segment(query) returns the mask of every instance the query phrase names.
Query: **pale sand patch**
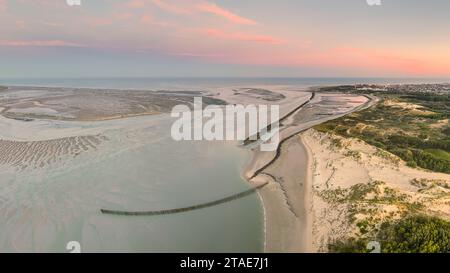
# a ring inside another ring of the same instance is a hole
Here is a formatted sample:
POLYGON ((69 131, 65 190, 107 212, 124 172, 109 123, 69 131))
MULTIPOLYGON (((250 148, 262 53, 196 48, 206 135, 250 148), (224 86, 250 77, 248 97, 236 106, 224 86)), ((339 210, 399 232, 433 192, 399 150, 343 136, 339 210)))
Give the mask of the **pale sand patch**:
POLYGON ((308 153, 302 144, 299 136, 295 136, 284 143, 282 147, 282 153, 275 163, 266 169, 259 175, 250 181, 253 183, 256 181, 270 181, 270 184, 260 191, 264 205, 265 210, 266 252, 312 252, 312 225, 311 202, 309 197, 311 193, 311 175, 308 160, 308 153))
POLYGON ((41 168, 56 162, 60 161, 65 157, 75 157, 80 154, 96 148, 108 138, 100 135, 94 136, 82 136, 70 137, 41 141, 18 141, 0 140, 0 165, 7 165, 21 169, 29 168, 41 168))
MULTIPOLYGON (((347 189, 356 184, 362 183, 366 184, 370 182, 381 181, 385 183, 384 188, 391 188, 409 197, 412 202, 418 202, 424 206, 424 212, 450 220, 450 196, 445 188, 437 186, 429 190, 424 190, 420 186, 414 185, 414 181, 424 180, 428 183, 446 183, 450 186, 450 175, 442 173, 437 173, 425 170, 409 168, 397 157, 367 144, 362 141, 354 139, 344 139, 340 137, 326 134, 310 129, 303 134, 303 140, 305 144, 312 152, 313 168, 313 176, 312 180, 313 188, 313 246, 316 251, 327 251, 327 244, 332 240, 358 234, 355 225, 350 224, 348 220, 347 204, 331 204, 318 195, 322 190, 347 189), (340 145, 335 144, 338 138, 340 145), (437 189, 438 193, 432 191, 437 189)), ((391 204, 378 206, 383 213, 379 215, 382 219, 391 212, 397 213, 399 208, 391 204)))
POLYGON ((382 103, 386 106, 394 107, 406 110, 409 110, 410 113, 416 115, 431 115, 435 113, 431 111, 425 110, 423 106, 411 103, 395 101, 396 100, 391 100, 387 99, 382 103))
POLYGON ((390 99, 388 99, 383 102, 383 104, 386 106, 396 107, 404 109, 411 110, 423 109, 423 106, 411 103, 405 102, 401 102, 390 99))
POLYGON ((445 126, 449 126, 449 119, 443 119, 441 120, 440 120, 433 124, 429 125, 430 128, 438 128, 436 129, 447 127, 445 126))

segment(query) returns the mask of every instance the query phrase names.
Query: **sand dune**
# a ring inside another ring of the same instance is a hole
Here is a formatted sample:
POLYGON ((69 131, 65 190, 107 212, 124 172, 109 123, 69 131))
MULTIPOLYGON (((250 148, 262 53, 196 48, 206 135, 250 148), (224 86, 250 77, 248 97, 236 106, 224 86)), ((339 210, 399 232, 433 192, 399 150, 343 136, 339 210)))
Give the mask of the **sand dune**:
POLYGON ((309 167, 313 174, 312 179, 313 192, 312 201, 313 227, 313 244, 315 251, 323 252, 327 251, 328 243, 334 240, 354 236, 362 236, 356 222, 365 221, 376 227, 385 219, 398 219, 408 212, 408 205, 419 205, 421 212, 450 220, 450 199, 448 187, 450 183, 450 175, 443 173, 438 173, 418 168, 411 168, 394 155, 384 152, 358 139, 344 138, 335 135, 325 134, 312 129, 302 134, 302 140, 307 149, 311 151, 311 163, 309 167), (376 182, 381 184, 375 189, 380 192, 376 196, 380 201, 387 192, 396 198, 393 202, 373 202, 374 194, 369 194, 357 202, 343 201, 337 202, 338 193, 347 190, 356 185, 369 185, 376 182), (354 222, 350 221, 352 213, 354 218, 354 222))

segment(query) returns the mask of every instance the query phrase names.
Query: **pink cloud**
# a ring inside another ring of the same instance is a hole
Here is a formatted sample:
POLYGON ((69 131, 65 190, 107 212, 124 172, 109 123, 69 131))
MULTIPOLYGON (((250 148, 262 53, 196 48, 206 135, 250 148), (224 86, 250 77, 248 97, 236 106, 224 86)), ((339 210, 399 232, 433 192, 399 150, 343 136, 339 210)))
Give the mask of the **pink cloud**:
POLYGON ((203 58, 208 58, 206 59, 212 58, 216 59, 226 57, 222 54, 202 53, 182 52, 180 53, 171 53, 170 55, 185 57, 203 58))
POLYGON ((391 69, 402 71, 414 76, 419 75, 450 75, 450 61, 448 53, 435 56, 431 55, 424 51, 412 52, 392 50, 346 48, 346 50, 354 54, 373 61, 374 65, 377 65, 382 68, 391 69))
POLYGON ((336 66, 340 66, 350 68, 356 68, 360 67, 365 68, 373 68, 379 70, 394 72, 403 72, 411 75, 415 75, 427 73, 426 71, 430 70, 429 60, 424 60, 415 55, 413 56, 399 52, 396 52, 392 50, 368 49, 363 48, 341 47, 330 50, 324 58, 319 58, 314 61, 317 63, 330 63, 336 66))
POLYGON ((95 27, 108 26, 113 24, 113 20, 109 18, 98 18, 92 17, 88 19, 87 22, 90 26, 95 27))
POLYGON ((239 32, 235 33, 228 33, 218 29, 210 28, 206 28, 208 29, 201 29, 201 32, 207 35, 208 36, 217 38, 222 39, 238 41, 243 41, 263 43, 270 44, 279 44, 283 43, 283 41, 274 37, 266 35, 259 35, 240 33, 239 32))
POLYGON ((162 10, 163 10, 170 13, 179 14, 188 14, 193 13, 191 12, 193 11, 186 7, 181 7, 180 5, 170 4, 165 1, 159 0, 152 0, 152 3, 162 10))
POLYGON ((280 66, 303 67, 307 67, 323 69, 336 69, 340 71, 358 71, 358 74, 371 76, 378 75, 398 75, 423 76, 450 75, 450 59, 441 58, 434 58, 430 56, 424 56, 414 52, 401 52, 396 50, 367 48, 338 47, 325 50, 321 50, 316 48, 311 48, 301 52, 297 52, 286 50, 263 55, 259 53, 237 56, 233 59, 250 64, 259 64, 280 66))
POLYGON ((15 23, 16 27, 19 29, 24 29, 26 26, 26 22, 22 20, 17 20, 15 23))
POLYGON ((231 22, 237 24, 250 25, 254 25, 258 24, 254 21, 237 15, 225 9, 218 6, 218 5, 211 3, 205 2, 198 5, 197 6, 197 7, 199 11, 209 13, 225 19, 231 22))
POLYGON ((0 12, 2 12, 6 11, 7 5, 6 0, 0 0, 0 12))
MULTIPOLYGON (((206 61, 222 64, 257 65, 279 67, 290 67, 295 68, 306 67, 319 70, 328 71, 338 71, 342 74, 346 74, 350 76, 358 75, 365 76, 384 76, 388 75, 395 76, 446 76, 450 75, 450 57, 444 58, 443 57, 437 58, 424 56, 414 52, 408 52, 408 53, 392 50, 340 47, 327 49, 311 48, 305 48, 301 49, 294 47, 283 46, 279 47, 247 48, 240 48, 236 47, 230 48, 214 48, 205 52, 208 54, 201 54, 202 51, 196 50, 194 55, 178 53, 179 56, 190 57, 201 57, 206 61)), ((220 32, 210 31, 215 35, 220 32)))
POLYGON ((128 8, 129 7, 134 8, 143 8, 145 5, 146 4, 145 1, 141 0, 133 0, 127 3, 128 8))
POLYGON ((130 19, 134 17, 134 14, 130 12, 122 12, 120 13, 116 13, 114 17, 120 20, 126 20, 130 19))
POLYGON ((143 48, 150 52, 169 55, 175 55, 181 58, 197 58, 204 62, 229 63, 248 65, 264 65, 278 67, 304 67, 327 71, 331 70, 346 73, 364 75, 450 75, 450 55, 447 42, 431 41, 427 44, 417 43, 419 45, 378 43, 374 40, 370 47, 352 47, 350 42, 338 45, 338 41, 311 34, 291 25, 274 25, 266 28, 266 22, 257 22, 241 16, 238 10, 228 10, 207 0, 144 0, 110 1, 115 3, 111 8, 95 13, 89 12, 85 9, 68 8, 64 1, 47 0, 43 1, 18 0, 16 5, 26 2, 27 9, 43 5, 48 12, 36 13, 35 17, 30 17, 28 13, 20 13, 19 9, 7 7, 9 0, 0 0, 0 15, 2 33, 0 39, 0 46, 21 47, 74 47, 115 48, 123 50, 139 50, 143 48), (81 41, 77 44, 61 40, 45 40, 49 37, 73 37, 72 41, 81 41), (20 40, 28 34, 35 40, 20 40), (53 26, 47 27, 40 37, 43 26, 53 26), (7 16, 1 13, 7 9, 7 16), (159 22, 161 18, 168 21, 159 22), (102 27, 100 30, 91 27, 102 27), (176 16, 168 16, 167 12, 176 16))
POLYGON ((206 13, 225 19, 230 22, 235 24, 248 25, 256 25, 257 23, 250 19, 242 17, 213 3, 211 3, 204 1, 186 1, 181 4, 175 4, 171 2, 163 0, 151 0, 154 5, 163 10, 170 13, 177 14, 187 14, 202 13, 206 13))
POLYGON ((38 23, 40 23, 40 24, 50 27, 62 27, 65 25, 59 22, 51 22, 43 21, 38 23))
POLYGON ((151 23, 152 21, 152 17, 148 15, 143 15, 140 20, 142 23, 151 23))
POLYGON ((70 47, 83 47, 83 45, 64 41, 60 40, 28 40, 30 41, 24 40, 0 40, 0 46, 15 47, 61 47, 65 46, 70 47))

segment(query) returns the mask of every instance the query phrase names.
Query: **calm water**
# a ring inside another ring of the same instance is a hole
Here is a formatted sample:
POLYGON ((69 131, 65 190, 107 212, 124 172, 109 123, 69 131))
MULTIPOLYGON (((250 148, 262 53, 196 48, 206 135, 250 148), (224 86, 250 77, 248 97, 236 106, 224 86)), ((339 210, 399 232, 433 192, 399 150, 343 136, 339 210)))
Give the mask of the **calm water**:
POLYGON ((450 83, 450 78, 92 78, 88 79, 84 78, 34 79, 0 79, 0 84, 8 85, 28 85, 66 87, 81 87, 104 88, 114 88, 118 89, 122 88, 139 89, 162 89, 166 90, 171 89, 196 90, 204 88, 229 86, 268 85, 285 85, 303 87, 309 86, 347 84, 366 83, 382 84, 389 83, 450 83))
MULTIPOLYGON (((90 123, 83 127, 105 127, 104 133, 110 140, 96 151, 85 153, 73 159, 62 160, 60 164, 53 165, 49 168, 18 171, 0 167, 0 252, 27 251, 64 252, 68 241, 79 241, 83 251, 113 252, 117 251, 136 252, 214 252, 231 251, 257 252, 263 249, 263 228, 262 211, 257 194, 218 206, 180 214, 146 217, 134 217, 103 215, 99 212, 100 208, 130 210, 134 211, 166 209, 189 206, 222 198, 250 188, 240 177, 240 173, 249 156, 248 151, 239 148, 235 143, 219 142, 174 142, 170 136, 170 127, 173 121, 170 117, 161 115, 132 118, 125 120, 90 123)), ((76 123, 53 122, 47 126, 69 127, 80 126, 76 123)))

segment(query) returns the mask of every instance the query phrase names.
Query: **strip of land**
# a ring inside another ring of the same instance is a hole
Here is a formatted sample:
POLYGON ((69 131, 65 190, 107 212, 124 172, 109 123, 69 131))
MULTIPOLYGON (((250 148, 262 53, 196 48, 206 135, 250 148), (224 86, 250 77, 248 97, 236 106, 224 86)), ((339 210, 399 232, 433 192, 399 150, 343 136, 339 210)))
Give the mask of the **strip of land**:
POLYGON ((173 107, 180 104, 184 104, 192 106, 194 96, 203 96, 203 103, 206 104, 222 105, 226 103, 222 100, 213 98, 209 96, 208 92, 198 91, 161 91, 139 90, 98 89, 76 88, 34 87, 25 87, 15 86, 2 90, 0 96, 0 115, 7 118, 25 121, 31 121, 35 119, 39 119, 73 121, 96 121, 118 119, 137 116, 148 115, 153 115, 170 112, 173 107))
MULTIPOLYGON (((448 166, 448 101, 448 93, 428 93, 430 86, 362 86, 330 87, 314 90, 323 96, 333 96, 337 92, 343 96, 360 94, 370 99, 367 103, 356 99, 361 104, 349 108, 338 114, 326 110, 322 106, 337 104, 309 102, 295 114, 284 118, 279 149, 273 153, 255 151, 255 156, 244 173, 249 181, 270 181, 269 185, 260 191, 264 205, 266 224, 266 252, 319 252, 336 251, 335 245, 344 245, 347 252, 349 243, 341 242, 350 238, 359 243, 376 239, 380 225, 415 215, 426 215, 448 220, 450 215, 449 201, 450 176, 446 174, 448 166), (311 109, 319 111, 312 115, 311 109), (308 130, 313 124, 317 128, 308 130)), ((356 247, 352 245, 352 249, 366 250, 365 245, 356 247)), ((428 250, 445 248, 424 248, 428 250)))
POLYGON ((450 189, 449 158, 450 146, 448 118, 450 114, 448 85, 398 85, 376 86, 365 85, 355 86, 328 87, 334 92, 338 89, 343 92, 376 94, 381 101, 373 107, 320 125, 304 134, 305 143, 312 150, 313 192, 313 210, 314 216, 313 237, 314 247, 317 251, 366 252, 366 244, 370 241, 380 241, 382 252, 447 252, 450 248, 447 238, 450 215, 450 189), (411 235, 412 227, 417 231, 411 235))
POLYGON ((253 158, 244 171, 244 175, 251 183, 269 181, 269 185, 260 191, 264 206, 266 227, 265 228, 265 252, 313 252, 312 233, 311 194, 311 184, 310 159, 309 152, 302 143, 299 134, 313 126, 332 119, 340 117, 352 112, 369 107, 376 102, 375 98, 368 96, 314 93, 309 100, 296 107, 281 118, 282 122, 280 133, 280 143, 278 149, 272 152, 263 152, 255 149, 253 158))

